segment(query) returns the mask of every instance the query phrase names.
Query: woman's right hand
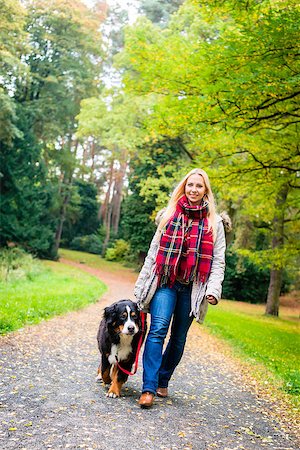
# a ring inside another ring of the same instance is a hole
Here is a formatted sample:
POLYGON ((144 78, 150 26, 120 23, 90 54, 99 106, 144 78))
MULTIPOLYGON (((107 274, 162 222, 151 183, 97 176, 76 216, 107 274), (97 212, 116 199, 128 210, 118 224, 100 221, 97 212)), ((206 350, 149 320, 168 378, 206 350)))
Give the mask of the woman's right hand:
POLYGON ((206 298, 209 303, 213 305, 216 305, 218 303, 216 298, 215 297, 211 295, 207 295, 206 298))

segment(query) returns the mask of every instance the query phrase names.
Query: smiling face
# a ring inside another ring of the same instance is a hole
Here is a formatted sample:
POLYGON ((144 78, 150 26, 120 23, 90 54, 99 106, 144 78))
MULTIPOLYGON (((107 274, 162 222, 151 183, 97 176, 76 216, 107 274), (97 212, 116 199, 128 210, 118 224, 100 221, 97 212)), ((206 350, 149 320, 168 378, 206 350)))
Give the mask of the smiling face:
POLYGON ((191 205, 200 205, 203 197, 205 195, 206 191, 204 180, 202 176, 198 174, 192 174, 187 180, 185 187, 185 194, 188 200, 191 205))

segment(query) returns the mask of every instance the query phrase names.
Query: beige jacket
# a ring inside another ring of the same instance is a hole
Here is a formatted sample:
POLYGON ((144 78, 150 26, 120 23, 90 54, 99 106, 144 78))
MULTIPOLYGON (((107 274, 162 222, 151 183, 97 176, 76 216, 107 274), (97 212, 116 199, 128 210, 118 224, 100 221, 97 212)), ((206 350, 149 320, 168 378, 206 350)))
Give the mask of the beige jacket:
MULTIPOLYGON (((222 287, 222 283, 224 278, 225 264, 225 253, 226 245, 224 228, 221 216, 217 216, 217 236, 214 244, 213 259, 210 275, 206 283, 203 283, 194 281, 192 286, 191 301, 191 312, 198 322, 202 323, 206 314, 208 306, 207 300, 205 299, 206 295, 213 295, 218 301, 221 297, 222 287)), ((161 233, 157 230, 153 238, 146 258, 135 285, 134 294, 137 300, 140 309, 145 312, 149 312, 149 307, 151 300, 154 295, 157 288, 157 276, 155 273, 155 263, 160 241, 161 233)))

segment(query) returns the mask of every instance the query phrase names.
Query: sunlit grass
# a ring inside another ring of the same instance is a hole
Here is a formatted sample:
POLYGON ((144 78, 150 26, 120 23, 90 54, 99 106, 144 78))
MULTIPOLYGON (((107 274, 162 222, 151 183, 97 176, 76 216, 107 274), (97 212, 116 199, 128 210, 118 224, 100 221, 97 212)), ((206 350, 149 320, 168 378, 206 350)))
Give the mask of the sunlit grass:
POLYGON ((264 309, 263 305, 251 305, 240 302, 228 301, 221 301, 217 307, 210 307, 205 321, 205 325, 212 332, 228 341, 240 356, 249 360, 255 367, 255 363, 262 364, 278 378, 281 389, 287 393, 295 396, 300 394, 300 335, 299 322, 297 318, 298 314, 296 310, 281 308, 282 318, 267 316, 263 315, 264 309))
POLYGON ((62 314, 67 311, 80 309, 90 303, 97 301, 106 290, 106 286, 98 279, 81 271, 59 263, 49 262, 42 262, 43 269, 36 276, 30 279, 22 279, 0 284, 0 335, 15 330, 29 324, 34 324, 56 315, 62 314))

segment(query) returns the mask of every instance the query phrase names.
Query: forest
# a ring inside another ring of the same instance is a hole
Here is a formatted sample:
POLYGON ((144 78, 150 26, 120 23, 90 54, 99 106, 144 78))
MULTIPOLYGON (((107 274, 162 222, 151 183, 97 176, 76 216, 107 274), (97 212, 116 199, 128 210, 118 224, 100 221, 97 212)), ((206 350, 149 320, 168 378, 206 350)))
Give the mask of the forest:
POLYGON ((0 163, 1 209, 0 258, 12 260, 18 248, 39 258, 58 260, 60 247, 93 253, 112 261, 120 261, 138 268, 143 260, 156 227, 155 216, 164 207, 177 182, 192 168, 201 167, 209 173, 219 212, 226 211, 232 219, 233 230, 227 237, 227 267, 223 293, 224 298, 255 303, 266 303, 266 314, 278 315, 280 293, 299 290, 300 174, 299 125, 299 25, 300 5, 294 0, 175 0, 142 0, 133 2, 132 11, 116 2, 73 0, 0 0, 0 163))

